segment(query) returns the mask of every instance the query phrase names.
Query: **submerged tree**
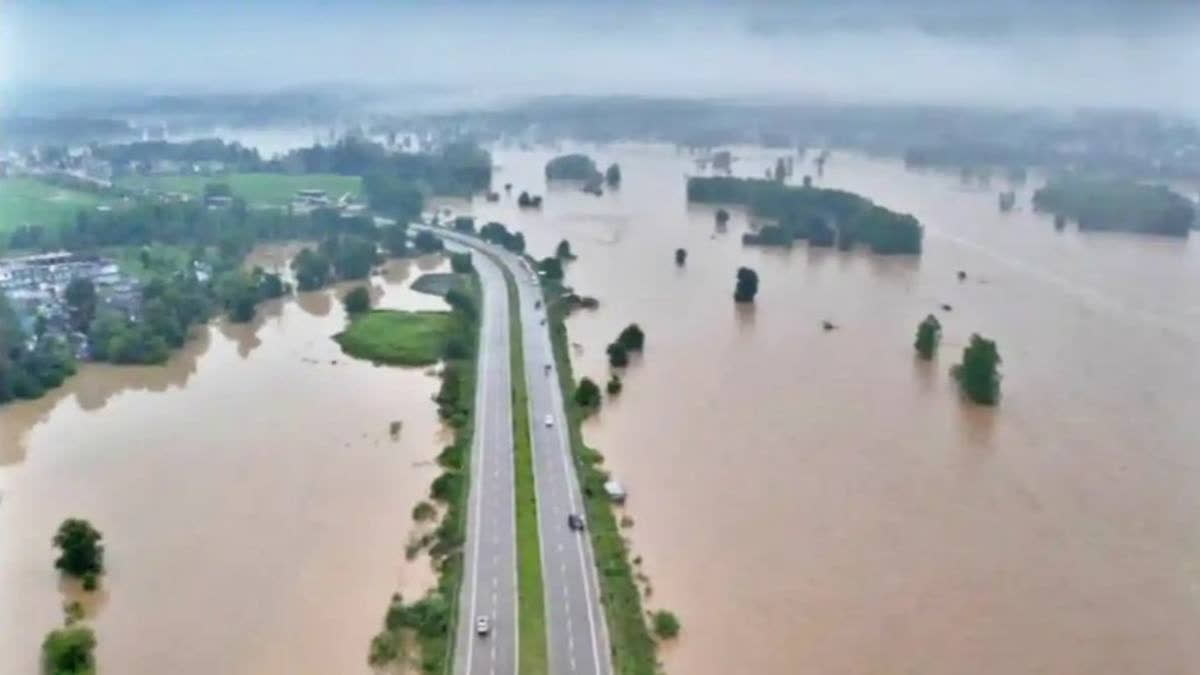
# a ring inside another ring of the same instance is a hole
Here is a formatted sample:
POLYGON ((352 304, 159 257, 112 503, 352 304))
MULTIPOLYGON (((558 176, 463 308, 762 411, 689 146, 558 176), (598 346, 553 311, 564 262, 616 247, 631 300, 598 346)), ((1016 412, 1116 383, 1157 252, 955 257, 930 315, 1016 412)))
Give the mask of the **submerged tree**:
POLYGON ((574 394, 574 399, 577 405, 586 408, 594 407, 599 405, 601 401, 601 393, 599 388, 594 381, 587 377, 583 377, 580 382, 574 394))
POLYGON ((682 248, 676 248, 674 256, 676 266, 684 266, 686 263, 687 255, 687 251, 682 248))
POLYGON ((610 366, 618 368, 627 366, 629 362, 628 351, 625 346, 618 342, 613 342, 605 349, 609 359, 610 366))
POLYGON ((53 539, 53 545, 61 551, 55 562, 55 567, 66 574, 82 578, 88 575, 100 575, 103 571, 103 547, 100 542, 103 536, 86 519, 68 518, 62 522, 53 539))
POLYGON ((718 208, 715 214, 716 225, 720 228, 724 228, 727 224, 730 218, 729 212, 723 208, 718 208))
POLYGON ((968 345, 963 352, 962 362, 952 369, 952 374, 958 382, 961 390, 970 400, 983 405, 994 405, 999 400, 1001 375, 998 371, 998 366, 1001 362, 995 342, 973 333, 968 345))
POLYGON ((568 240, 564 239, 559 242, 556 248, 555 258, 556 257, 561 260, 574 260, 577 256, 572 252, 570 244, 568 240))
POLYGON ((927 360, 932 359, 936 351, 941 335, 941 326, 939 321, 931 314, 919 323, 914 344, 916 350, 922 358, 927 360))
POLYGON ((622 177, 620 168, 618 164, 614 163, 607 168, 605 175, 605 182, 611 187, 617 187, 621 182, 622 177))
POLYGON ((42 672, 51 675, 93 675, 95 671, 95 661, 93 653, 96 645, 96 641, 93 631, 85 626, 74 625, 51 631, 45 638, 42 644, 42 672))
POLYGON ((620 332, 616 342, 620 344, 628 351, 642 351, 645 339, 644 333, 637 323, 632 323, 620 332))
POLYGON ((746 267, 740 267, 737 272, 737 277, 734 294, 734 298, 735 302, 753 302, 758 289, 758 275, 753 269, 746 267))
POLYGON ((364 312, 370 309, 370 297, 368 289, 364 286, 360 285, 349 291, 343 299, 343 304, 346 311, 351 314, 356 314, 364 312))
POLYGON ((606 391, 610 396, 619 394, 623 388, 623 383, 620 377, 615 373, 613 373, 606 385, 606 391))

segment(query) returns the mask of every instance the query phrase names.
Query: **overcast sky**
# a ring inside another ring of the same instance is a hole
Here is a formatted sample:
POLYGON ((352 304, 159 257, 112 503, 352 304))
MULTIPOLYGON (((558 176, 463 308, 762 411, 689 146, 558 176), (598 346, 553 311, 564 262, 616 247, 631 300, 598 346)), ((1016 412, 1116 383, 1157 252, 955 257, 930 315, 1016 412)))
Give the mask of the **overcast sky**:
POLYGON ((477 88, 482 93, 602 93, 810 97, 844 100, 1133 106, 1200 113, 1200 0, 867 0, 767 2, 620 2, 616 1, 387 3, 380 0, 233 2, 229 0, 0 0, 0 84, 127 85, 155 91, 216 90, 269 90, 316 83, 346 82, 383 86, 440 83, 477 88))

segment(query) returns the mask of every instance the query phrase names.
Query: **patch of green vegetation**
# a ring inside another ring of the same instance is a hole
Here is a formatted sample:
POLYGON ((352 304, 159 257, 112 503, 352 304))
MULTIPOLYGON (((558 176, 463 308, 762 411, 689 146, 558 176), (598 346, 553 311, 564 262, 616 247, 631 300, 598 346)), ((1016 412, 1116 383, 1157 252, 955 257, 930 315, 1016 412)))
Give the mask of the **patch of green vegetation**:
POLYGON ((34 225, 52 226, 71 221, 80 209, 92 208, 111 201, 91 193, 54 186, 34 178, 22 177, 0 178, 0 234, 27 224, 34 225))
POLYGON ((426 273, 417 278, 411 285, 412 290, 432 295, 445 296, 447 292, 457 284, 458 275, 453 273, 426 273))
POLYGON ((592 410, 579 405, 572 396, 575 383, 569 353, 569 343, 565 322, 569 307, 564 289, 556 283, 547 283, 547 311, 562 396, 566 409, 572 454, 583 492, 589 532, 596 561, 602 603, 604 607, 611 643, 614 672, 620 675, 657 675, 656 647, 647 627, 639 593, 625 543, 618 526, 617 518, 603 488, 608 475, 600 466, 601 455, 585 445, 580 427, 581 420, 592 410))
POLYGON ((516 540, 518 571, 519 673, 532 675, 546 675, 548 671, 544 598, 536 495, 527 393, 526 386, 518 291, 510 272, 504 267, 509 304, 510 339, 515 472, 516 540))
MULTIPOLYGON (((398 594, 394 595, 385 616, 383 627, 369 645, 368 664, 378 668, 409 663, 408 642, 415 642, 420 654, 419 670, 428 675, 448 673, 451 664, 463 567, 462 549, 466 534, 465 512, 468 501, 471 449, 473 438, 475 387, 479 334, 477 316, 481 296, 477 277, 471 273, 457 289, 464 299, 456 303, 446 341, 457 340, 472 346, 460 357, 447 358, 442 374, 442 386, 436 397, 440 416, 456 431, 453 443, 444 448, 437 461, 444 471, 431 484, 431 496, 444 506, 443 516, 434 532, 421 538, 419 546, 430 545, 429 556, 438 576, 437 586, 417 601, 407 606, 398 594)), ((414 510, 414 518, 426 511, 419 503, 414 510)))
POLYGON ((218 176, 198 175, 129 176, 117 179, 117 185, 131 189, 147 189, 157 192, 176 192, 197 196, 203 195, 205 186, 210 183, 223 183, 229 186, 233 194, 241 197, 251 204, 286 205, 294 199, 297 189, 323 189, 331 200, 336 200, 347 192, 359 199, 363 193, 361 177, 332 174, 304 174, 300 175, 269 173, 234 173, 218 176))
POLYGON ((390 310, 378 310, 365 313, 353 320, 348 328, 334 337, 346 354, 378 363, 407 366, 421 366, 435 364, 441 357, 454 320, 450 313, 437 311, 422 311, 414 312, 390 310))

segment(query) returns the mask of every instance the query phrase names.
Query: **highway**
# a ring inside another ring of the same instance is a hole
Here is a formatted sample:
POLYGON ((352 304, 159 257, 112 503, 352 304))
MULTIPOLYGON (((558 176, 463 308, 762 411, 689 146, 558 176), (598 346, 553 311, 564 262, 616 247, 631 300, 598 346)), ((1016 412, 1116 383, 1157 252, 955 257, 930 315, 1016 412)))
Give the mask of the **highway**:
POLYGON ((514 675, 517 670, 517 623, 513 427, 510 378, 509 305, 502 269, 485 256, 474 255, 474 263, 481 281, 482 297, 479 355, 475 399, 475 417, 472 450, 464 573, 460 595, 453 672, 468 675, 514 675), (475 621, 478 616, 487 616, 491 627, 489 636, 476 635, 475 621))
MULTIPOLYGON (((584 514, 580 489, 570 453, 565 413, 545 315, 543 296, 535 276, 518 256, 470 237, 432 227, 445 240, 460 243, 491 254, 508 268, 517 282, 533 451, 546 614, 549 672, 553 675, 610 675, 612 671, 608 632, 599 596, 595 562, 588 533, 572 531, 567 524, 568 514, 584 514), (544 424, 549 414, 551 426, 544 424)), ((501 455, 507 458, 507 473, 494 475, 495 467, 472 475, 472 499, 482 496, 489 511, 500 488, 493 486, 502 479, 508 507, 503 517, 471 511, 468 522, 467 580, 462 588, 465 608, 472 577, 483 579, 496 574, 496 565, 487 566, 487 555, 501 548, 491 528, 496 527, 508 537, 503 549, 511 553, 513 544, 512 471, 512 434, 500 440, 501 431, 491 427, 501 408, 511 431, 511 398, 507 389, 502 392, 494 380, 508 381, 509 363, 501 367, 493 354, 480 362, 481 376, 493 381, 477 395, 477 410, 488 410, 486 437, 477 426, 476 436, 504 446, 502 452, 485 449, 490 455, 474 465, 494 462, 501 455), (484 540, 483 555, 472 558, 481 536, 484 540)), ((473 259, 485 287, 486 320, 482 328, 488 348, 497 351, 508 342, 507 324, 500 319, 508 310, 504 282, 493 262, 485 255, 474 255, 473 259)), ((480 673, 478 657, 472 662, 470 648, 459 643, 456 672, 480 673)), ((469 613, 460 613, 459 640, 483 641, 470 634, 469 613)), ((494 630, 491 639, 502 637, 494 630)), ((510 589, 504 597, 514 598, 510 589)))

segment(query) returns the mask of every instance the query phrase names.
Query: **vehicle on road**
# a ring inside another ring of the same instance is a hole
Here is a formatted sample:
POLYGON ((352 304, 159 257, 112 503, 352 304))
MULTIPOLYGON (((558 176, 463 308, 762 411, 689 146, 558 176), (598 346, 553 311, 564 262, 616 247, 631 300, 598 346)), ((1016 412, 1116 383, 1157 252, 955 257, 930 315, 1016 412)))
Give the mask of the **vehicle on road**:
POLYGON ((487 636, 490 632, 490 621, 488 617, 484 615, 476 617, 475 627, 476 633, 480 636, 487 636))
POLYGON ((539 301, 535 301, 535 309, 540 309, 542 305, 542 303, 539 299, 539 301))
POLYGON ((547 375, 551 374, 550 373, 552 368, 551 364, 547 363, 544 367, 544 373, 547 375))
POLYGON ((569 514, 567 518, 567 523, 569 528, 574 531, 581 531, 585 529, 583 518, 578 514, 569 514))
POLYGON ((547 414, 544 419, 544 423, 546 427, 552 427, 554 421, 552 415, 547 414))

